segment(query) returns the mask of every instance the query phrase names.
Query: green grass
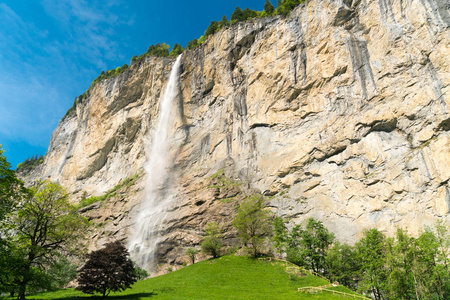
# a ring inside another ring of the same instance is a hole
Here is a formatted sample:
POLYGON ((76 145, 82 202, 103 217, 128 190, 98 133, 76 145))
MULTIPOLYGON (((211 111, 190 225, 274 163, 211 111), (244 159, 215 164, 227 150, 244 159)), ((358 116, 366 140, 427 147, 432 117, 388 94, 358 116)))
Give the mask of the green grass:
MULTIPOLYGON (((317 293, 317 294, 299 293, 296 288, 307 286, 320 286, 328 284, 328 281, 319 277, 310 275, 299 277, 286 271, 286 263, 275 261, 256 260, 251 258, 239 256, 225 256, 214 260, 203 261, 168 274, 134 283, 133 288, 120 293, 111 293, 108 299, 332 299, 353 299, 353 297, 341 295, 334 295, 330 292, 317 293)), ((84 298, 101 299, 101 297, 93 297, 70 289, 49 293, 45 293, 28 296, 27 299, 80 299, 84 298)), ((348 288, 341 287, 331 289, 352 293, 348 288)))

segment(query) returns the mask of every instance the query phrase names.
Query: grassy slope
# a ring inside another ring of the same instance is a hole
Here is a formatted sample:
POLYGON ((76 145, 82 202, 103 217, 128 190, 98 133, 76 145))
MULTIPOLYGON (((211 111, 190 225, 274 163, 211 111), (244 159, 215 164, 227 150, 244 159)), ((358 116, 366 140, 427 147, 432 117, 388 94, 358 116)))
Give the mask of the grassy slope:
MULTIPOLYGON (((218 259, 200 262, 172 273, 138 282, 130 289, 120 293, 113 293, 107 298, 112 299, 352 299, 353 297, 337 295, 327 292, 316 294, 298 293, 296 288, 307 286, 319 286, 328 284, 327 280, 311 275, 300 277, 287 273, 285 263, 256 260, 246 257, 226 256, 218 259)), ((51 293, 40 294, 27 297, 29 299, 79 299, 91 296, 70 289, 51 293)), ((343 287, 338 287, 333 289, 350 293, 351 291, 343 287)))

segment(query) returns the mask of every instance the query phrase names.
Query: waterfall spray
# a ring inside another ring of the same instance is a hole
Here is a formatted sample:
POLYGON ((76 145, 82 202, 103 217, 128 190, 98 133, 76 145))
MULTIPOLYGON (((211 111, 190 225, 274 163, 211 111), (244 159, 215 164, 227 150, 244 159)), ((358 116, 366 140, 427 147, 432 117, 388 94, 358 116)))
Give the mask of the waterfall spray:
POLYGON ((177 96, 178 92, 178 82, 181 54, 177 59, 172 68, 169 79, 160 103, 157 124, 153 135, 151 148, 148 160, 145 166, 145 169, 148 177, 145 189, 145 196, 141 203, 134 227, 131 234, 129 242, 129 248, 132 259, 140 266, 152 272, 157 270, 157 265, 156 259, 158 242, 159 242, 158 235, 162 228, 162 223, 167 215, 166 208, 171 201, 173 197, 170 192, 170 188, 167 183, 169 182, 169 173, 171 165, 169 158, 170 139, 168 134, 172 119, 171 108, 174 100, 177 96))

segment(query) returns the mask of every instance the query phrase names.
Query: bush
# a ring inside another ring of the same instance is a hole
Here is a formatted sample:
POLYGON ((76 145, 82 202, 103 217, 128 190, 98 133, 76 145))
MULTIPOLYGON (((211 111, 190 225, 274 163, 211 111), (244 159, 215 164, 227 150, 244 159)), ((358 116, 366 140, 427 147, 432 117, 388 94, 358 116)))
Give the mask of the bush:
POLYGON ((212 223, 208 223, 205 230, 205 237, 201 245, 202 252, 203 252, 212 256, 214 257, 212 258, 217 258, 220 254, 220 250, 222 247, 222 243, 221 239, 222 235, 222 231, 219 226, 219 225, 214 222, 212 223))
POLYGON ((137 280, 143 280, 149 277, 149 273, 144 269, 143 269, 137 265, 137 264, 133 262, 134 269, 137 280))
POLYGON ((220 254, 220 250, 222 246, 222 242, 221 242, 220 238, 213 236, 206 236, 201 245, 202 252, 203 252, 212 256, 214 257, 212 258, 217 258, 220 254))

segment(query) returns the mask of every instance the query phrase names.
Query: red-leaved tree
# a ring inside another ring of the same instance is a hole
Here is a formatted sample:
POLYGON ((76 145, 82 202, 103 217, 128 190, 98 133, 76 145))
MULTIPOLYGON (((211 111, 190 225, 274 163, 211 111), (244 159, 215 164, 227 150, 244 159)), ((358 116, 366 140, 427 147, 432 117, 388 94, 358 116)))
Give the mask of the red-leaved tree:
POLYGON ((78 288, 76 289, 88 294, 101 293, 103 297, 107 296, 111 292, 122 291, 130 287, 137 279, 132 260, 129 257, 128 251, 120 241, 114 241, 116 242, 107 243, 102 249, 92 252, 87 255, 87 260, 85 264, 78 272, 78 288))

